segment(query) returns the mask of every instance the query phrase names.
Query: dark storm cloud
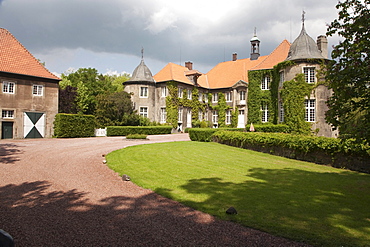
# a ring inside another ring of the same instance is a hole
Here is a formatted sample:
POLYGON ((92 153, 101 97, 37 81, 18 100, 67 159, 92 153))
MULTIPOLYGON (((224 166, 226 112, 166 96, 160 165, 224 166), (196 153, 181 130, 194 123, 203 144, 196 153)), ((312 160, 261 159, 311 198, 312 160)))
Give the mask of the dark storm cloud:
MULTIPOLYGON (((197 8, 197 3, 191 8, 186 8, 187 1, 176 1, 184 8, 175 8, 165 0, 125 0, 121 1, 117 0, 51 0, 47 1, 41 0, 0 0, 0 22, 1 26, 8 29, 28 48, 38 53, 46 53, 51 50, 66 48, 71 49, 81 48, 97 52, 119 53, 129 55, 140 55, 141 46, 145 48, 145 56, 164 62, 175 62, 189 60, 207 66, 212 66, 224 60, 230 60, 232 52, 238 52, 240 58, 249 57, 249 41, 253 35, 254 27, 257 27, 257 34, 261 41, 261 51, 264 55, 269 53, 284 39, 293 39, 299 34, 301 23, 301 14, 303 9, 307 12, 306 22, 315 26, 307 28, 313 38, 320 34, 324 34, 326 27, 319 27, 336 17, 335 0, 324 1, 320 0, 286 0, 224 1, 224 5, 238 3, 234 8, 230 8, 225 12, 217 12, 213 13, 217 18, 211 22, 207 16, 202 17, 203 11, 197 8)), ((200 1, 199 3, 208 2, 211 9, 213 1, 200 1)))

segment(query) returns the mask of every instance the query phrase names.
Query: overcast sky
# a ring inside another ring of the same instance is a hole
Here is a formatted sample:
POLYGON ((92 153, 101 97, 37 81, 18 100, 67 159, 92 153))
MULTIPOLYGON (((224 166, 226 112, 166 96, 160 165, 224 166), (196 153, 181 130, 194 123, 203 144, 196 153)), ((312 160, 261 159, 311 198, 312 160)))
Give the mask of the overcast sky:
MULTIPOLYGON (((258 37, 261 41, 260 48, 261 55, 267 55, 285 39, 291 42, 299 35, 301 28, 302 11, 306 11, 305 20, 306 31, 315 40, 318 35, 325 34, 327 25, 337 17, 336 0, 139 0, 0 0, 0 26, 7 29, 37 58, 46 63, 46 67, 52 72, 60 74, 72 69, 94 67, 101 73, 131 73, 141 60, 141 48, 144 47, 144 60, 154 75, 169 62, 184 65, 184 61, 192 61, 196 70, 206 73, 219 62, 231 60, 233 52, 238 52, 238 59, 250 57, 250 42, 256 26, 258 37)), ((338 37, 329 37, 329 47, 339 42, 338 37)))

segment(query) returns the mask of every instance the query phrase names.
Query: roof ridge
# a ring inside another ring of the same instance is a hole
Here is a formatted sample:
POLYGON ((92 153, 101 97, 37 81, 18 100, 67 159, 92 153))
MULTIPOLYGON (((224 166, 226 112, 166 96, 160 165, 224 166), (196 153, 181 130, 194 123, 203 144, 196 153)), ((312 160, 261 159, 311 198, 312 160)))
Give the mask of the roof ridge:
MULTIPOLYGON (((36 77, 41 77, 45 78, 54 79, 60 80, 60 78, 55 75, 48 70, 39 60, 35 58, 21 42, 8 30, 4 28, 0 28, 1 31, 5 33, 3 34, 10 36, 10 38, 14 41, 21 47, 22 51, 28 54, 31 58, 33 60, 47 72, 51 77, 52 78, 48 77, 38 76, 36 77)), ((36 76, 34 75, 29 75, 32 76, 36 76)), ((6 72, 8 71, 3 71, 6 72)), ((12 71, 11 73, 13 73, 12 71)))
POLYGON ((285 39, 276 47, 275 48, 269 55, 266 55, 266 58, 261 61, 260 63, 250 69, 252 70, 258 67, 276 52, 280 47, 280 46, 284 45, 282 44, 287 42, 290 46, 292 44, 287 40, 285 39))

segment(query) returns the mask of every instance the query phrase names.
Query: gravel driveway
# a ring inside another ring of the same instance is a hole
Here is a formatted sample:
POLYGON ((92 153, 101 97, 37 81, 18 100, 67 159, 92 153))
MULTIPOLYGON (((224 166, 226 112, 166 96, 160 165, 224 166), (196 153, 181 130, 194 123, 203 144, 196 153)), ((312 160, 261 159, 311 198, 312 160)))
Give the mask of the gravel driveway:
POLYGON ((126 140, 121 137, 109 137, 66 139, 44 139, 0 140, 0 228, 11 234, 15 240, 16 246, 211 246, 304 246, 299 244, 258 231, 240 226, 231 222, 220 221, 209 215, 192 209, 158 195, 149 190, 141 188, 130 182, 125 182, 104 164, 102 155, 129 146, 148 143, 190 140, 187 134, 149 136, 151 140, 141 141, 126 140))

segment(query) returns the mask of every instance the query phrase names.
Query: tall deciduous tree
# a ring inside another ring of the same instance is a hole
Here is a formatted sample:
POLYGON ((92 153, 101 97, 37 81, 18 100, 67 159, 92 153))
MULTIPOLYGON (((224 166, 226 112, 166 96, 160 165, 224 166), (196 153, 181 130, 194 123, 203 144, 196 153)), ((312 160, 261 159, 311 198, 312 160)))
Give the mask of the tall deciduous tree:
MULTIPOLYGON (((117 92, 109 94, 102 94, 97 97, 97 101, 96 118, 98 123, 101 127, 113 125, 120 125, 128 119, 131 119, 134 112, 133 106, 131 100, 131 95, 126 92, 122 91, 121 92, 117 92)), ((139 119, 137 116, 137 123, 139 119)), ((138 126, 138 123, 134 124, 138 126)))
POLYGON ((336 7, 339 11, 339 16, 328 27, 327 35, 330 36, 337 34, 343 38, 341 42, 333 48, 332 56, 333 60, 327 67, 327 74, 326 78, 329 82, 334 94, 328 101, 329 109, 326 116, 326 120, 338 128, 342 137, 353 137, 360 141, 370 142, 370 60, 369 56, 370 46, 370 27, 369 23, 370 17, 370 0, 346 0, 338 3, 336 7))

